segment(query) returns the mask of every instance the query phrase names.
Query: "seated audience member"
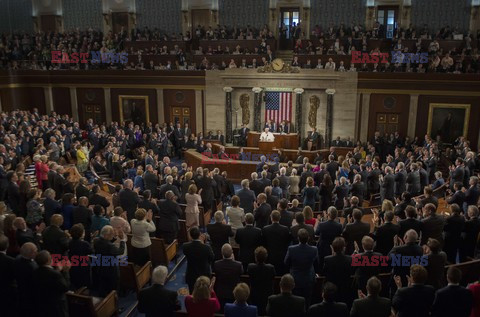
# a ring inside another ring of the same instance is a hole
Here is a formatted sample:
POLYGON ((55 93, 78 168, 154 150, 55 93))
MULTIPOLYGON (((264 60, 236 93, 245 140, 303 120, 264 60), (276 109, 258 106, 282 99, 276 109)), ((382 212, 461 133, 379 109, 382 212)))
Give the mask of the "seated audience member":
POLYGON ((292 291, 295 287, 295 281, 291 274, 286 274, 281 277, 280 283, 280 289, 281 293, 277 295, 273 295, 268 298, 268 302, 266 310, 267 315, 272 317, 295 316, 304 316, 305 312, 305 299, 302 297, 296 296, 292 294, 292 291))
POLYGON ((390 299, 380 296, 382 285, 381 281, 376 277, 371 277, 367 282, 366 288, 367 290, 367 295, 359 291, 359 299, 354 300, 350 313, 350 317, 391 317, 391 303, 390 299))
POLYGON ((222 309, 225 303, 233 301, 233 290, 235 286, 240 282, 240 277, 243 273, 243 268, 242 264, 234 259, 233 251, 231 245, 227 244, 224 244, 221 249, 223 259, 219 260, 215 262, 213 268, 216 278, 216 282, 215 289, 222 309))
MULTIPOLYGON (((105 225, 100 232, 100 236, 93 241, 93 247, 96 254, 100 254, 102 256, 115 256, 123 255, 126 246, 125 245, 126 235, 123 234, 123 231, 115 231, 111 225, 105 225), (115 243, 115 242, 118 242, 118 248, 115 243)), ((99 279, 93 283, 99 286, 99 292, 100 296, 104 297, 109 294, 113 290, 117 290, 119 281, 119 267, 114 265, 112 266, 99 266, 97 269, 98 274, 95 276, 99 279)))
POLYGON ((213 317, 215 313, 221 309, 220 304, 217 298, 214 290, 215 282, 215 276, 211 280, 205 276, 201 276, 196 279, 192 294, 185 297, 185 306, 189 317, 213 317))
POLYGON ((318 271, 318 252, 316 247, 307 245, 310 235, 306 229, 300 229, 298 232, 298 236, 299 244, 291 246, 288 249, 285 258, 285 265, 295 280, 296 285, 293 291, 294 294, 303 297, 307 308, 310 306, 310 301, 315 282, 316 271, 318 271))
POLYGON ((250 280, 250 284, 252 288, 251 300, 254 305, 257 306, 259 315, 265 315, 268 297, 273 294, 273 280, 275 276, 275 269, 273 265, 266 263, 268 252, 264 247, 260 246, 255 249, 255 263, 250 263, 247 270, 250 280))
POLYGON ((254 317, 258 316, 257 313, 257 307, 252 305, 248 305, 247 301, 250 294, 250 290, 249 286, 245 283, 240 283, 236 285, 233 291, 233 294, 235 301, 234 303, 228 303, 225 305, 224 312, 225 317, 254 317))
POLYGON ((256 248, 260 246, 262 242, 262 234, 261 229, 257 228, 253 226, 254 221, 254 217, 251 213, 247 213, 245 217, 245 227, 238 229, 235 235, 235 240, 239 247, 239 259, 242 263, 245 271, 246 271, 249 263, 255 263, 255 258, 254 253, 256 248))
POLYGON ((425 285, 428 275, 428 273, 426 269, 420 265, 415 264, 410 267, 409 282, 407 287, 403 287, 402 278, 399 276, 394 276, 395 281, 397 288, 397 290, 392 300, 392 306, 398 317, 417 316, 423 316, 428 317, 430 314, 435 295, 435 291, 433 287, 429 285, 425 285))
POLYGON ((288 246, 290 245, 291 240, 291 236, 288 227, 284 226, 279 223, 280 219, 280 214, 277 210, 273 210, 271 214, 271 220, 272 224, 264 227, 262 230, 264 245, 268 251, 268 262, 274 265, 277 276, 287 271, 285 267, 284 261, 288 246))
POLYGON ((164 316, 172 317, 175 316, 175 311, 180 310, 180 304, 177 297, 177 292, 169 290, 164 287, 168 273, 168 269, 164 266, 157 266, 152 273, 152 285, 141 290, 138 294, 138 304, 137 308, 139 312, 145 314, 146 317, 151 317, 158 316, 159 312, 164 316))
POLYGON ((192 241, 188 242, 183 245, 183 252, 187 260, 187 267, 185 277, 186 283, 188 284, 189 290, 192 293, 194 289, 194 285, 197 279, 201 276, 211 276, 211 267, 214 260, 214 254, 210 245, 204 243, 205 236, 201 236, 201 233, 198 227, 192 227, 189 232, 192 241))
MULTIPOLYGON (((70 230, 71 239, 68 248, 68 255, 71 260, 73 255, 78 257, 91 255, 93 251, 90 245, 87 241, 84 241, 85 231, 82 224, 79 223, 72 226, 70 230)), ((78 266, 72 266, 69 273, 70 275, 70 283, 76 290, 84 286, 86 287, 90 287, 91 283, 90 265, 88 264, 85 266, 80 265, 78 266)))
POLYGON ((207 225, 207 232, 210 237, 211 244, 213 251, 215 255, 215 260, 219 260, 222 259, 222 254, 221 250, 224 244, 228 244, 229 238, 234 236, 231 226, 224 223, 224 215, 222 211, 216 211, 214 215, 215 223, 207 225))
POLYGON ((70 240, 68 236, 61 228, 63 223, 63 219, 62 215, 56 214, 51 217, 50 226, 45 229, 42 234, 43 245, 43 249, 47 250, 52 254, 56 254, 65 255, 68 250, 70 240))
POLYGON ((437 290, 433 304, 432 311, 432 316, 444 317, 451 316, 457 316, 462 317, 475 316, 472 310, 473 302, 473 296, 471 291, 460 285, 462 273, 457 267, 450 267, 447 271, 447 275, 448 285, 445 287, 437 290))
POLYGON ((135 219, 132 219, 131 222, 132 236, 131 243, 132 248, 131 261, 132 262, 141 267, 150 260, 150 248, 151 244, 150 233, 155 232, 156 228, 152 220, 153 215, 152 211, 145 212, 145 209, 139 208, 135 213, 135 219))
POLYGON ((333 284, 327 281, 323 286, 322 296, 323 300, 321 303, 315 304, 308 309, 307 316, 310 317, 325 316, 329 316, 348 317, 349 313, 347 305, 344 303, 335 301, 337 294, 337 287, 333 284))
POLYGON ((38 265, 38 269, 33 273, 32 282, 32 287, 35 291, 35 297, 34 297, 36 316, 49 317, 55 316, 59 317, 64 316, 68 316, 68 308, 67 304, 66 293, 69 289, 69 277, 68 273, 70 269, 70 265, 59 266, 55 268, 52 265, 52 258, 49 252, 45 250, 41 250, 37 255, 35 259, 38 265))
POLYGON ((347 243, 347 254, 352 254, 354 250, 354 242, 356 242, 359 247, 359 252, 363 252, 363 249, 361 245, 362 238, 370 233, 370 225, 367 223, 361 221, 362 217, 362 213, 359 209, 355 209, 352 214, 352 217, 347 219, 349 220, 344 223, 344 227, 342 235, 345 239, 347 243))
POLYGON ((437 290, 445 286, 446 282, 445 277, 445 266, 447 263, 447 257, 446 253, 441 250, 441 246, 439 242, 435 239, 429 239, 427 243, 427 255, 428 263, 425 267, 428 273, 428 277, 425 284, 433 286, 437 290))

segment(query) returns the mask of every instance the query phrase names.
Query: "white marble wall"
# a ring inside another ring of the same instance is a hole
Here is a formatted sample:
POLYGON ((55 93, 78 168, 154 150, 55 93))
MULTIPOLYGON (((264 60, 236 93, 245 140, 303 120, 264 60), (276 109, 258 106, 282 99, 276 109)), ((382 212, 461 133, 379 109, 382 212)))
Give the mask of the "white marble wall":
MULTIPOLYGON (((339 136, 343 138, 355 136, 355 125, 357 113, 357 74, 334 72, 323 70, 302 70, 296 74, 274 73, 259 73, 255 70, 229 69, 224 71, 206 71, 206 130, 225 130, 225 94, 223 87, 233 87, 232 98, 233 107, 239 106, 238 126, 242 124, 240 102, 239 97, 244 93, 250 94, 250 119, 249 128, 253 128, 253 112, 254 94, 251 87, 274 88, 304 88, 302 113, 303 129, 305 134, 310 128, 308 124, 309 101, 310 95, 317 95, 320 99, 320 107, 317 113, 317 129, 322 135, 325 131, 326 109, 327 99, 325 89, 335 89, 333 116, 334 120, 333 127, 333 138, 339 136)), ((236 125, 235 116, 232 117, 233 129, 236 125)), ((263 124, 264 111, 262 106, 261 119, 263 124)), ((295 114, 295 93, 294 95, 293 114, 295 114)))

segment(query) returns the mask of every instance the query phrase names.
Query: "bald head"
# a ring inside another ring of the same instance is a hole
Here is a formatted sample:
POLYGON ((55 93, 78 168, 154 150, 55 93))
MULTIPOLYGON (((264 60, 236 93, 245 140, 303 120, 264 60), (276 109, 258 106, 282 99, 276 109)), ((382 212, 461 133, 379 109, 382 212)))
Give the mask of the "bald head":
POLYGON ((34 259, 36 256, 38 250, 37 246, 33 243, 29 242, 25 243, 24 243, 20 249, 20 253, 22 257, 29 259, 34 259))

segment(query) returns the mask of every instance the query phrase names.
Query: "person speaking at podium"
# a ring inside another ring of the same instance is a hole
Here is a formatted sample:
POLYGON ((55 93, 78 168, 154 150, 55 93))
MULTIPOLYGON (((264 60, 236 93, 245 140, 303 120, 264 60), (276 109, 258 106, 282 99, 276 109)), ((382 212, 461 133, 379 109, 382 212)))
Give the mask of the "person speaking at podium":
POLYGON ((265 131, 261 133, 260 137, 260 141, 274 142, 275 137, 274 137, 273 133, 269 132, 269 128, 265 128, 264 130, 265 131))

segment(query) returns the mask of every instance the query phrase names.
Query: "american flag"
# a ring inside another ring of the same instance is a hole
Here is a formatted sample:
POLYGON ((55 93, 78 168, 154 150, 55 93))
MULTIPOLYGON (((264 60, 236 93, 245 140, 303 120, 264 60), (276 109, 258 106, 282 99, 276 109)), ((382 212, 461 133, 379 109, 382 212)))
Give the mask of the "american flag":
POLYGON ((265 94, 265 121, 270 120, 278 124, 284 120, 290 122, 292 117, 292 92, 279 92, 267 91, 265 94))

